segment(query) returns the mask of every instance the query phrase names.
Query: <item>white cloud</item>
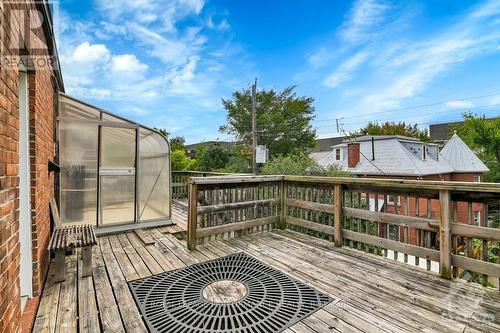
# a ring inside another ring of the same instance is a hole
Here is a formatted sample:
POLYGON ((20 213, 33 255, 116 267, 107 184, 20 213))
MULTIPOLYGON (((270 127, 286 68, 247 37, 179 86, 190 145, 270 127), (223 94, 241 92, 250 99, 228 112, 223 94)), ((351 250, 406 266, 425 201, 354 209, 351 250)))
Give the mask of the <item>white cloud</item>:
POLYGON ((369 55, 369 53, 365 52, 359 52, 344 62, 331 74, 326 78, 323 82, 327 87, 334 88, 338 86, 345 81, 350 80, 354 71, 363 63, 364 63, 369 55))
POLYGON ((187 43, 179 39, 165 37, 158 33, 140 25, 132 23, 129 26, 136 39, 140 41, 143 44, 147 46, 147 51, 153 56, 169 64, 176 64, 183 63, 189 55, 195 53, 191 46, 187 43))
POLYGON ((445 106, 449 108, 458 108, 460 109, 465 108, 469 108, 474 107, 474 104, 472 102, 468 101, 458 100, 454 100, 456 101, 449 101, 445 103, 445 106))
POLYGON ((139 61, 135 55, 131 54, 125 54, 121 55, 114 56, 111 60, 111 70, 114 72, 123 73, 127 73, 135 75, 142 75, 148 69, 148 65, 145 64, 139 61))
POLYGON ((173 69, 171 71, 167 76, 167 80, 169 84, 168 89, 169 93, 184 95, 195 95, 203 93, 203 84, 198 80, 194 84, 195 73, 199 59, 199 56, 193 56, 182 66, 180 66, 173 69))
POLYGON ((101 44, 94 44, 92 45, 87 42, 84 42, 77 46, 72 55, 72 59, 73 61, 85 64, 100 63, 107 62, 109 58, 110 53, 108 49, 105 45, 101 44))
POLYGON ((109 17, 109 19, 117 21, 133 21, 137 23, 146 25, 154 23, 160 23, 165 30, 170 31, 174 29, 176 22, 190 15, 199 15, 204 6, 204 0, 175 0, 167 1, 145 0, 136 0, 125 3, 121 0, 99 0, 98 5, 101 11, 109 17), (130 20, 131 16, 134 19, 130 20))
POLYGON ((320 47, 317 51, 310 53, 306 54, 306 60, 312 67, 316 68, 321 66, 325 64, 331 57, 332 52, 325 47, 320 47))
POLYGON ((493 6, 490 1, 456 19, 458 23, 432 38, 418 42, 399 44, 395 48, 391 41, 386 41, 377 45, 377 53, 374 57, 375 61, 375 71, 372 75, 382 78, 374 81, 370 81, 368 86, 362 89, 363 93, 358 104, 352 107, 359 112, 369 113, 383 110, 401 107, 401 102, 424 91, 434 79, 454 68, 458 64, 460 64, 476 56, 495 52, 500 42, 500 28, 498 23, 491 19, 500 14, 500 6, 493 6), (487 7, 488 16, 484 14, 487 7), (492 12, 493 8, 497 12, 492 12))
POLYGON ((374 30, 374 28, 385 20, 385 14, 390 7, 389 5, 381 1, 375 0, 358 0, 351 10, 345 23, 341 27, 339 31, 339 36, 346 41, 353 43, 365 40, 374 30))

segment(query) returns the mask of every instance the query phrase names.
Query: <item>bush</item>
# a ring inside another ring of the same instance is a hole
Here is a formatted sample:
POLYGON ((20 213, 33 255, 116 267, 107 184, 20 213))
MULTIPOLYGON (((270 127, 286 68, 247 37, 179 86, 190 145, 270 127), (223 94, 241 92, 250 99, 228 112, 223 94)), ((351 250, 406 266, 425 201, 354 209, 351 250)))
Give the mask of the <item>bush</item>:
POLYGON ((214 171, 222 169, 228 166, 230 160, 230 156, 228 152, 218 144, 213 146, 207 147, 202 146, 198 148, 197 153, 197 170, 204 171, 214 171))
POLYGON ((303 175, 326 176, 336 177, 341 176, 349 176, 349 174, 334 166, 326 167, 327 168, 321 166, 306 154, 300 153, 301 154, 279 155, 261 167, 261 173, 267 175, 303 175))
POLYGON ((193 170, 195 169, 196 165, 196 160, 189 158, 184 150, 174 150, 171 154, 171 164, 172 170, 176 171, 193 170))

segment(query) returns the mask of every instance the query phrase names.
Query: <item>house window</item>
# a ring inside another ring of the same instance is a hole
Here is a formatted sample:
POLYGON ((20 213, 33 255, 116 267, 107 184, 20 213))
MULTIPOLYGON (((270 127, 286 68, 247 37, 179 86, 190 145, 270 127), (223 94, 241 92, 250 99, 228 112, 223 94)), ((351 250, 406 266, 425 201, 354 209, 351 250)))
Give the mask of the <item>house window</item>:
POLYGON ((474 182, 481 182, 481 177, 479 175, 475 175, 474 178, 474 182))
POLYGON ((474 219, 475 225, 480 225, 481 216, 481 212, 479 211, 475 211, 474 214, 474 219))
POLYGON ((397 204, 399 205, 401 201, 400 196, 390 195, 388 195, 387 198, 388 204, 394 204, 397 199, 397 204))
POLYGON ((336 161, 340 161, 341 159, 341 149, 337 148, 335 150, 335 159, 336 161))

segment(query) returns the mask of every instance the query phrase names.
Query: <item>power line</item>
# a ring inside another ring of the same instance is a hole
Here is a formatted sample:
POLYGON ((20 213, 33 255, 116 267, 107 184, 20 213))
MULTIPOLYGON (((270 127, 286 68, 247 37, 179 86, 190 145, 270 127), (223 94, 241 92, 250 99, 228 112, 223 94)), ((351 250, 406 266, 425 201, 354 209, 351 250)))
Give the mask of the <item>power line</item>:
MULTIPOLYGON (((362 145, 354 145, 355 148, 360 154, 362 156, 372 165, 383 174, 385 174, 385 172, 376 165, 362 153, 360 147, 362 145)), ((338 126, 338 128, 344 135, 351 144, 353 144, 351 137, 354 136, 354 137, 356 136, 350 133, 348 136, 347 134, 343 128, 343 126, 341 122, 337 124, 338 126)))
MULTIPOLYGON (((429 112, 423 113, 419 113, 418 116, 422 116, 429 115, 446 113, 450 112, 450 114, 454 113, 460 110, 460 111, 464 111, 476 109, 486 108, 496 106, 500 106, 500 102, 496 104, 483 105, 471 107, 458 108, 455 110, 446 110, 429 112)), ((397 120, 396 115, 386 119, 378 120, 378 122, 396 120, 397 120)), ((370 120, 367 120, 363 121, 348 122, 345 124, 360 124, 368 122, 370 120)), ((405 120, 407 119, 406 117, 405 120)))
MULTIPOLYGON (((410 110, 421 108, 434 106, 441 105, 448 103, 451 101, 466 101, 470 100, 483 98, 495 96, 499 96, 500 92, 495 93, 464 98, 458 99, 449 99, 445 101, 436 102, 432 103, 413 106, 397 109, 386 110, 372 113, 367 113, 366 116, 368 116, 388 113, 395 112, 410 110)), ((334 118, 328 118, 318 121, 334 121, 334 118)), ((360 117, 358 116, 348 116, 343 119, 350 119, 360 117)))

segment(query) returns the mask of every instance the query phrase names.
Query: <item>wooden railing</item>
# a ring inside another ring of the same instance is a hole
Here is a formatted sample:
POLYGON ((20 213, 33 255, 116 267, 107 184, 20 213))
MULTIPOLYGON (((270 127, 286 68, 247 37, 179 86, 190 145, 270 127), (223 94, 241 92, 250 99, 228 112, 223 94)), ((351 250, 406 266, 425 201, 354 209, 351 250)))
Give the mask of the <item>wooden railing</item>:
POLYGON ((234 174, 215 172, 191 171, 172 171, 172 191, 173 199, 188 199, 188 188, 187 190, 188 182, 188 177, 204 177, 215 176, 238 175, 244 175, 242 174, 234 174))
POLYGON ((284 176, 257 176, 237 177, 224 177, 190 178, 189 183, 188 245, 191 250, 199 243, 212 238, 231 237, 239 234, 271 229, 276 227, 285 228, 331 240, 338 246, 345 246, 380 255, 389 256, 430 270, 438 266, 440 275, 446 279, 466 274, 482 277, 483 283, 489 277, 500 277, 500 263, 498 257, 500 249, 500 230, 499 226, 500 184, 384 179, 284 176))
POLYGON ((260 176, 234 177, 222 177, 192 178, 189 182, 188 221, 188 247, 193 250, 197 244, 212 239, 231 237, 240 234, 266 230, 275 226, 280 220, 280 187, 282 183, 282 177, 278 176, 264 177, 260 176))

